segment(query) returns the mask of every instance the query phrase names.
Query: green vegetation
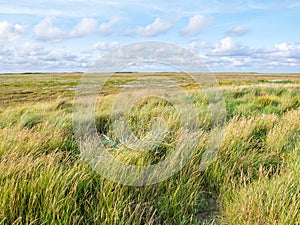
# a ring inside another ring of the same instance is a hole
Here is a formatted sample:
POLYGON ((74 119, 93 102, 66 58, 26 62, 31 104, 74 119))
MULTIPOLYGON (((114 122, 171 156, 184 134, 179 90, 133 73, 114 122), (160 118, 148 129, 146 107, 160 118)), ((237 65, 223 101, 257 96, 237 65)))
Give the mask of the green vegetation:
MULTIPOLYGON (((199 115, 202 131, 193 156, 181 171, 161 183, 144 187, 132 187, 114 183, 94 172, 88 164, 80 158, 78 146, 73 135, 72 120, 72 107, 75 88, 83 74, 22 74, 0 75, 0 224, 281 224, 300 224, 300 75, 290 74, 236 74, 222 73, 217 75, 227 107, 226 133, 215 160, 205 171, 198 171, 202 156, 211 131, 211 126, 207 109, 208 103, 204 95, 193 84, 186 87, 199 115)), ((125 148, 112 133, 110 112, 118 85, 124 84, 132 78, 130 73, 121 79, 122 73, 118 75, 100 95, 96 110, 96 124, 99 135, 105 138, 105 145, 118 160, 137 165, 147 165, 156 163, 171 153, 178 141, 179 133, 179 126, 173 106, 159 99, 150 98, 140 102, 132 109, 129 122, 134 133, 141 138, 147 136, 152 119, 164 113, 168 128, 171 132, 167 134, 161 144, 151 151, 135 151, 125 148)))

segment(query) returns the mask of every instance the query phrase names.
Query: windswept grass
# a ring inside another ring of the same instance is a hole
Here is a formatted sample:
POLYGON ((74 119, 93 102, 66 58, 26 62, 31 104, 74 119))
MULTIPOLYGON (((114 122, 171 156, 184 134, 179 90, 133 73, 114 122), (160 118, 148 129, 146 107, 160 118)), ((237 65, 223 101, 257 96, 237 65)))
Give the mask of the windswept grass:
MULTIPOLYGON (((186 88, 198 112, 201 128, 201 133, 192 157, 182 169, 170 178, 160 183, 143 187, 134 187, 117 184, 99 175, 81 158, 78 145, 74 137, 72 125, 72 111, 74 88, 80 79, 80 74, 32 75, 0 75, 1 86, 0 97, 1 101, 0 110, 0 224, 279 224, 300 224, 300 153, 300 76, 293 75, 287 76, 277 75, 249 74, 240 75, 223 73, 216 75, 221 82, 227 109, 226 134, 215 159, 205 171, 199 171, 200 162, 211 132, 210 115, 207 110, 208 103, 204 95, 192 85, 186 88)), ((99 96, 95 120, 98 133, 103 142, 116 159, 134 165, 149 165, 159 162, 175 150, 180 134, 180 124, 173 105, 159 99, 149 98, 139 102, 131 109, 129 123, 134 134, 140 138, 145 138, 151 129, 151 124, 155 118, 163 115, 169 131, 159 146, 149 151, 134 151, 126 147, 114 136, 110 111, 116 90, 108 89, 99 96)), ((110 82, 112 86, 127 83, 123 80, 110 82)))

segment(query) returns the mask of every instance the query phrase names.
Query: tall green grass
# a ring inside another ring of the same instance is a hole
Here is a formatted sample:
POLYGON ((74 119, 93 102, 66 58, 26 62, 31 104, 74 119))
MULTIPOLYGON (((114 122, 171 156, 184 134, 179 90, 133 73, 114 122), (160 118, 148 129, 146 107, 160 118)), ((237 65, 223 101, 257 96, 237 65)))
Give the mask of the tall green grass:
MULTIPOLYGON (((73 135, 72 122, 72 97, 62 96, 57 99, 39 102, 32 101, 21 104, 2 107, 0 114, 0 224, 300 224, 299 141, 300 130, 299 87, 271 86, 257 86, 248 87, 226 86, 224 93, 228 111, 225 137, 213 162, 205 171, 199 171, 200 162, 211 131, 211 126, 207 109, 208 104, 203 95, 192 88, 189 93, 196 107, 202 127, 202 133, 194 150, 194 154, 183 169, 170 178, 160 183, 143 187, 134 187, 117 184, 97 174, 80 156, 79 148, 73 135)), ((132 131, 141 138, 147 134, 152 119, 164 112, 170 131, 161 145, 151 151, 135 152, 127 148, 115 138, 111 128, 110 108, 114 95, 104 94, 96 109, 96 125, 100 136, 105 135, 107 141, 106 145, 118 160, 137 165, 149 165, 160 161, 175 149, 179 135, 177 119, 172 106, 158 100, 152 99, 142 102, 133 109, 129 121, 132 131)))

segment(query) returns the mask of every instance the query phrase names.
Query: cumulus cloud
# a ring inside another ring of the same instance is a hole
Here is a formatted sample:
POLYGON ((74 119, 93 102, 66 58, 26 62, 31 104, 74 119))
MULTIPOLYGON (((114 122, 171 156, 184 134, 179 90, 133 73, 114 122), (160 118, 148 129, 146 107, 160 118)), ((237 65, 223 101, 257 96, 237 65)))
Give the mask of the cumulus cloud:
POLYGON ((74 28, 70 33, 71 36, 74 37, 80 37, 88 35, 91 35, 96 33, 98 29, 98 22, 96 19, 90 18, 83 18, 74 28))
POLYGON ((53 25, 54 18, 50 17, 46 17, 46 18, 42 20, 34 27, 34 31, 36 39, 43 41, 59 41, 66 40, 72 38, 82 37, 95 34, 101 34, 107 36, 113 33, 113 25, 117 24, 121 20, 118 18, 113 18, 107 22, 99 24, 97 20, 93 18, 84 18, 70 31, 63 32, 60 28, 53 25))
POLYGON ((105 22, 101 24, 100 25, 99 30, 101 34, 106 35, 111 35, 109 34, 113 33, 113 31, 112 27, 116 24, 120 22, 120 18, 113 18, 107 22, 105 22))
POLYGON ((113 33, 113 26, 118 23, 120 22, 120 18, 113 18, 108 21, 109 22, 104 22, 100 24, 99 24, 97 20, 92 18, 83 18, 75 27, 70 33, 70 36, 75 37, 79 37, 96 34, 99 33, 103 35, 107 36, 113 33))
POLYGON ((242 44, 237 42, 231 37, 225 37, 218 43, 212 51, 211 53, 217 55, 224 55, 228 56, 239 55, 247 55, 252 50, 247 47, 247 46, 242 45, 242 44))
POLYGON ((58 41, 63 39, 66 38, 66 34, 60 29, 59 28, 54 26, 53 23, 53 21, 54 19, 50 17, 47 17, 41 21, 34 27, 34 31, 36 39, 43 41, 58 41))
POLYGON ((216 45, 216 47, 214 51, 217 52, 223 53, 235 51, 239 49, 240 47, 240 45, 236 43, 236 42, 233 38, 229 37, 225 37, 227 38, 222 39, 220 43, 216 45))
POLYGON ((268 72, 272 71, 283 72, 285 71, 292 72, 298 71, 300 68, 300 44, 296 44, 280 43, 275 45, 271 48, 254 48, 243 44, 236 41, 230 37, 226 37, 221 40, 214 48, 208 49, 204 52, 202 51, 200 56, 207 65, 212 68, 216 70, 223 71, 242 71, 240 70, 249 71, 259 71, 268 72))
MULTIPOLYGON (((282 72, 288 71, 293 72, 299 71, 300 67, 300 44, 286 43, 279 43, 269 48, 255 48, 236 41, 231 37, 225 37, 216 44, 211 44, 208 42, 191 42, 189 47, 194 50, 211 69, 215 71, 260 71, 269 72, 273 71, 282 72)), ((1 59, 0 70, 3 72, 17 72, 32 71, 30 72, 43 71, 47 72, 54 71, 86 71, 97 58, 101 54, 110 50, 116 48, 120 45, 117 41, 107 42, 100 41, 94 45, 92 49, 86 49, 82 52, 63 49, 58 49, 54 46, 44 42, 26 43, 14 42, 8 45, 0 45, 0 61, 1 59)), ((168 55, 163 55, 169 52, 161 48, 154 53, 164 57, 168 57, 168 55)), ((187 57, 181 55, 182 63, 185 63, 187 57)), ((135 51, 141 51, 138 47, 129 54, 134 54, 135 51)))
POLYGON ((121 45, 116 41, 110 42, 106 42, 100 41, 102 42, 97 42, 95 45, 94 43, 93 50, 108 51, 115 48, 119 47, 121 45))
POLYGON ((276 44, 274 47, 275 50, 268 55, 275 56, 283 57, 294 58, 299 58, 300 60, 300 44, 293 44, 283 43, 278 43, 280 44, 276 44))
POLYGON ((93 59, 91 53, 78 52, 74 52, 64 49, 56 49, 52 47, 46 43, 40 42, 36 42, 24 43, 22 42, 15 45, 5 46, 2 50, 0 47, 0 55, 5 52, 5 57, 1 58, 0 70, 3 72, 48 72, 55 71, 59 72, 64 71, 86 71, 90 65, 91 61, 97 60, 93 59))
POLYGON ((238 26, 234 27, 231 29, 225 32, 225 35, 232 37, 235 36, 242 36, 247 34, 250 30, 248 27, 242 26, 238 26))
POLYGON ((180 31, 180 34, 183 36, 189 36, 196 35, 203 31, 203 29, 208 27, 213 24, 213 19, 212 17, 208 17, 198 14, 193 16, 192 16, 189 20, 188 24, 180 31))
POLYGON ((291 44, 285 43, 278 43, 280 44, 275 44, 275 49, 282 51, 291 51, 297 49, 299 49, 299 45, 297 46, 291 44))
POLYGON ((153 23, 150 24, 144 27, 140 26, 137 27, 135 33, 142 36, 152 37, 157 36, 160 34, 166 33, 168 31, 172 28, 172 24, 169 22, 164 21, 159 18, 156 18, 153 23))
POLYGON ((2 21, 1 23, 0 21, 0 41, 13 41, 17 39, 23 34, 25 30, 24 26, 17 24, 13 25, 6 21, 2 21))
POLYGON ((209 42, 203 41, 199 42, 195 41, 191 41, 193 42, 189 43, 188 49, 194 53, 198 53, 202 50, 209 50, 213 48, 212 44, 209 42))

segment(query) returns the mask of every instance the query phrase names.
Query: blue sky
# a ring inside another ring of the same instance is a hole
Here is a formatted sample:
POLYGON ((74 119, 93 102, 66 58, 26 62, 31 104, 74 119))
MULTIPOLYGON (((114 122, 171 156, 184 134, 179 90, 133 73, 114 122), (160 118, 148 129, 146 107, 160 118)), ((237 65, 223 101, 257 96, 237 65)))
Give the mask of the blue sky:
POLYGON ((103 54, 120 46, 140 41, 166 41, 183 47, 197 54, 212 71, 290 72, 300 72, 300 1, 287 0, 283 1, 272 0, 262 1, 221 1, 217 0, 205 1, 199 0, 163 1, 159 0, 145 1, 137 0, 129 1, 113 0, 109 1, 95 0, 50 0, 14 1, 0 0, 0 72, 18 72, 87 71, 93 62, 103 54))

